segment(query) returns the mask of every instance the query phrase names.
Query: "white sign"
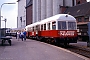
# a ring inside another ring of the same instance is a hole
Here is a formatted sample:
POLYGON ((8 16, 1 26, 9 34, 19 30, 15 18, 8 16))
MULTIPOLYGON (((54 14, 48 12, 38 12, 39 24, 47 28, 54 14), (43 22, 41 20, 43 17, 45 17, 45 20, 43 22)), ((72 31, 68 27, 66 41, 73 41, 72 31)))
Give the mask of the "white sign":
POLYGON ((60 31, 60 35, 63 36, 74 36, 75 31, 60 31))

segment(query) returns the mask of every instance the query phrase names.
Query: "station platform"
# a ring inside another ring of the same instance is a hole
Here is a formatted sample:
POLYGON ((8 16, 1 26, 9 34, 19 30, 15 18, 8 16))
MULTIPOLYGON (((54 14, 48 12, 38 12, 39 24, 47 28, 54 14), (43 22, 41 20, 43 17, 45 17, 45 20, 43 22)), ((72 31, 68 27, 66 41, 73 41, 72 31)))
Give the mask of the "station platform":
POLYGON ((12 43, 12 44, 10 47, 6 42, 6 44, 2 46, 0 44, 0 60, 90 60, 89 58, 85 57, 70 51, 63 48, 52 45, 46 43, 33 40, 29 39, 26 39, 26 41, 22 41, 20 38, 19 41, 15 38, 17 37, 12 37, 12 41, 11 39, 12 43))
POLYGON ((80 49, 88 51, 90 51, 90 47, 87 46, 87 42, 79 41, 76 43, 70 43, 70 44, 75 46, 80 49))

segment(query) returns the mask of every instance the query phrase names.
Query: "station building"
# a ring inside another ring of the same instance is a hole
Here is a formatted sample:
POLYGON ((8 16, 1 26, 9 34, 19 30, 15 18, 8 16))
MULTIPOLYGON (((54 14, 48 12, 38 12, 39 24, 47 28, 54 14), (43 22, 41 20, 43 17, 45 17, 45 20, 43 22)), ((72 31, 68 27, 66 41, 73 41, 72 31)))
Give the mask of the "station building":
POLYGON ((17 1, 18 3, 18 11, 17 24, 17 28, 22 28, 26 26, 26 7, 25 9, 26 5, 26 0, 19 0, 17 1))

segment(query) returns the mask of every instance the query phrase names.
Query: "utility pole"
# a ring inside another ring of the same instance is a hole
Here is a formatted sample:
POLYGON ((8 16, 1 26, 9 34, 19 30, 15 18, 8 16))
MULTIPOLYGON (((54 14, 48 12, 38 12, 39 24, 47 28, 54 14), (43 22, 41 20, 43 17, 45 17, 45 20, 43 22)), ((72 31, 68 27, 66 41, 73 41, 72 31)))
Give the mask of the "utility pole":
POLYGON ((6 28, 6 23, 7 19, 6 18, 3 20, 1 20, 5 22, 5 30, 6 28))
POLYGON ((86 25, 88 25, 88 30, 87 33, 88 31, 89 40, 87 42, 87 46, 90 47, 90 22, 86 25))

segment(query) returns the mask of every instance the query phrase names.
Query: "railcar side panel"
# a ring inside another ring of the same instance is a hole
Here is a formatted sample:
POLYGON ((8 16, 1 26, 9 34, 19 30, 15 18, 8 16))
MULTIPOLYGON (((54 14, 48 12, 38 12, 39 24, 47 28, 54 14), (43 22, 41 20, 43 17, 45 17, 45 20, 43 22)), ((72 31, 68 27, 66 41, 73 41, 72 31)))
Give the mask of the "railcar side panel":
POLYGON ((29 32, 29 36, 36 36, 36 32, 29 32))
POLYGON ((57 37, 61 38, 59 37, 77 37, 77 31, 75 30, 48 30, 44 31, 40 31, 38 32, 38 36, 49 37, 57 38, 57 37))

